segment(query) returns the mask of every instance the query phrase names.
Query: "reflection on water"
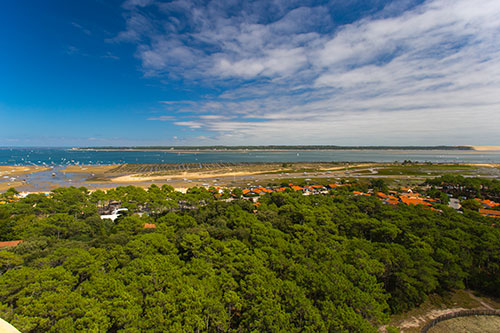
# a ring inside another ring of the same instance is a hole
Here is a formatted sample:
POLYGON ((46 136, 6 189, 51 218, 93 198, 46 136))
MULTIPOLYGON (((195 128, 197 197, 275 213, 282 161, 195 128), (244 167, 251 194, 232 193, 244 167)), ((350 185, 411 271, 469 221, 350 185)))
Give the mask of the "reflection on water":
POLYGON ((24 175, 23 177, 31 186, 36 191, 50 191, 53 187, 68 186, 73 183, 77 185, 88 177, 88 174, 70 173, 58 172, 66 167, 61 166, 57 166, 50 170, 42 171, 30 174, 24 175))

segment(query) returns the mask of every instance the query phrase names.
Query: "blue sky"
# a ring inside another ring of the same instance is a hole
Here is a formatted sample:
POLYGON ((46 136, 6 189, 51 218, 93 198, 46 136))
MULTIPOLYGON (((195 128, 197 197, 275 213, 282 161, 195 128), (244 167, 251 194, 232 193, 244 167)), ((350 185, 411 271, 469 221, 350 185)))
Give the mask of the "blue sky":
POLYGON ((19 0, 1 3, 0 15, 0 146, 190 145, 297 144, 376 145, 436 145, 445 144, 500 145, 500 2, 496 0, 366 1, 295 1, 291 0, 247 1, 170 1, 148 0, 109 1, 104 0, 40 1, 19 0))

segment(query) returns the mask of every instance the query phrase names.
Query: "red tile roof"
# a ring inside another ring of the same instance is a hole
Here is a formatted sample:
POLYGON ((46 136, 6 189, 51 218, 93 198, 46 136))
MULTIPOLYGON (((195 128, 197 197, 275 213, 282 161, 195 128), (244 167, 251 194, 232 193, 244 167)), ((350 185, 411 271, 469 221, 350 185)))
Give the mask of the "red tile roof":
POLYGON ((348 186, 350 184, 329 184, 328 186, 332 188, 340 187, 344 186, 348 186))
POLYGON ((498 217, 500 217, 500 211, 484 209, 479 209, 479 212, 485 216, 498 217))
POLYGON ((353 194, 358 195, 370 196, 370 194, 357 191, 353 191, 353 194))
POLYGON ((156 225, 155 224, 151 224, 145 223, 144 226, 144 228, 148 229, 152 229, 156 228, 156 225))
POLYGON ((13 241, 8 241, 0 242, 0 247, 9 247, 16 246, 20 243, 24 241, 22 240, 15 240, 13 241))
POLYGON ((412 198, 404 196, 402 196, 401 199, 402 202, 408 205, 412 204, 413 205, 422 205, 431 206, 431 204, 422 200, 423 199, 416 198, 412 198))
POLYGON ((477 201, 478 201, 484 205, 489 206, 487 207, 492 208, 500 205, 500 203, 497 203, 493 201, 489 200, 484 200, 477 198, 473 199, 477 201))

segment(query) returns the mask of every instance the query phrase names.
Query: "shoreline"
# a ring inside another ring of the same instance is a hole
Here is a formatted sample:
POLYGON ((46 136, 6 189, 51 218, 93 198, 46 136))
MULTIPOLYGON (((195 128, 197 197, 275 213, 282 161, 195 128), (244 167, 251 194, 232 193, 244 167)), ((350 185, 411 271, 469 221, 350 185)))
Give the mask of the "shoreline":
MULTIPOLYGON (((476 149, 477 146, 459 146, 455 147, 439 147, 441 148, 423 147, 414 148, 408 147, 397 147, 379 148, 375 147, 357 148, 297 148, 281 148, 283 149, 275 148, 266 149, 264 148, 230 148, 224 149, 218 148, 210 149, 196 148, 190 149, 184 148, 180 149, 162 148, 155 149, 151 148, 73 148, 67 149, 74 151, 139 151, 137 152, 145 151, 152 152, 150 151, 184 153, 201 152, 261 152, 265 151, 272 152, 289 152, 312 151, 404 151, 480 151, 480 149, 476 149)), ((500 145, 497 149, 492 149, 492 151, 500 150, 500 145)), ((498 147, 496 146, 487 146, 490 147, 498 147)))

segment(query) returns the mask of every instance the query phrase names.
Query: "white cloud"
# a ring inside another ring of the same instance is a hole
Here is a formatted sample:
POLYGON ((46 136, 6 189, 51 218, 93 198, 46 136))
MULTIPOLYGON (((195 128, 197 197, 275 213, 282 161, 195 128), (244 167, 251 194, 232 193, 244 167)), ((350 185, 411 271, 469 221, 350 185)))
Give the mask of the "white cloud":
POLYGON ((181 122, 176 122, 174 123, 175 125, 188 127, 191 129, 200 129, 204 124, 200 122, 192 121, 185 121, 181 122))
POLYGON ((245 3, 244 10, 229 12, 226 2, 212 1, 204 8, 195 7, 189 0, 158 4, 141 2, 172 16, 169 21, 148 17, 144 26, 137 25, 137 17, 145 18, 141 11, 132 9, 128 15, 127 28, 118 38, 133 40, 138 44, 137 54, 147 75, 167 77, 215 87, 222 93, 205 97, 196 102, 168 105, 196 117, 193 121, 177 121, 176 125, 212 132, 214 140, 226 144, 248 143, 403 144, 435 144, 500 143, 500 133, 496 128, 500 120, 500 2, 496 0, 473 2, 466 0, 433 0, 404 11, 394 4, 388 5, 385 12, 362 18, 350 24, 336 27, 324 6, 293 6, 284 2, 277 6, 267 8, 269 15, 245 3))

